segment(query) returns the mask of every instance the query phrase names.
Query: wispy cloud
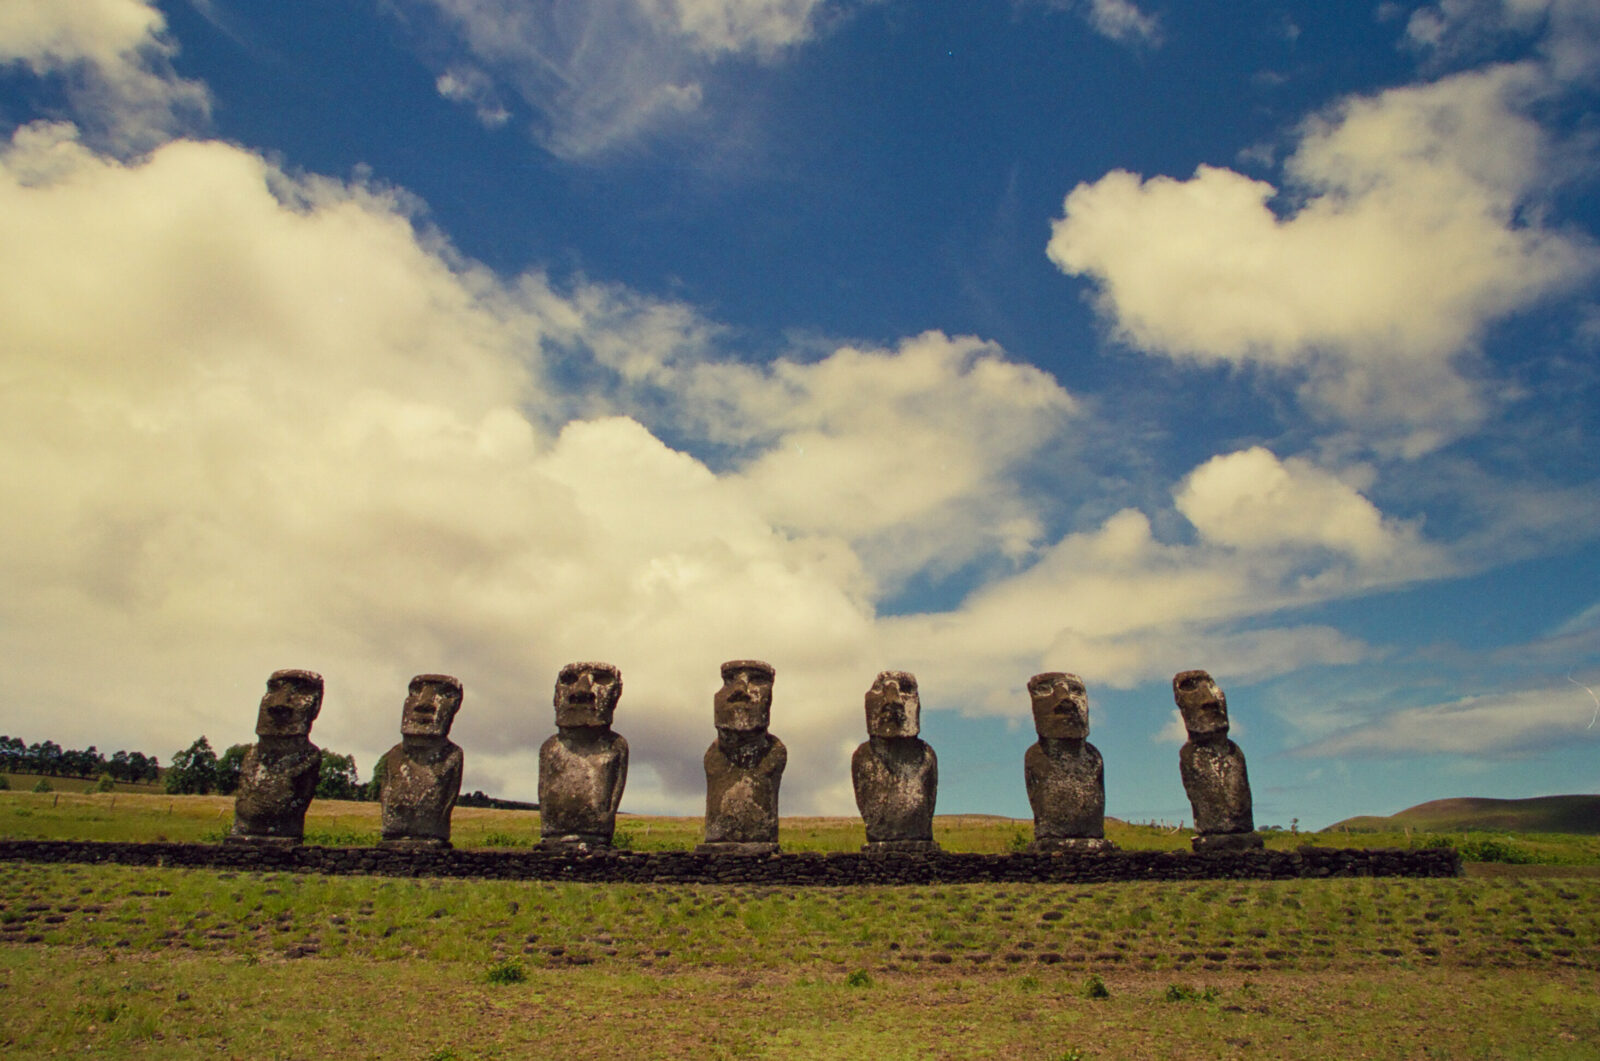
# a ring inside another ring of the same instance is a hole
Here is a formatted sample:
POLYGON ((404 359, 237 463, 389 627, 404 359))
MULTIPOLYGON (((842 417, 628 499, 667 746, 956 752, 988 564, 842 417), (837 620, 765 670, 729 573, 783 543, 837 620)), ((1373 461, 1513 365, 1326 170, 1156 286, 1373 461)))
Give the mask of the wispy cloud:
POLYGON ((470 66, 458 66, 440 75, 436 82, 437 91, 445 99, 473 107, 479 122, 490 128, 497 128, 503 125, 512 117, 495 89, 492 80, 482 71, 470 66))
POLYGON ((1014 0, 1018 5, 1041 4, 1053 9, 1074 13, 1083 19, 1094 31, 1111 40, 1124 45, 1154 47, 1162 42, 1162 29, 1159 16, 1148 13, 1132 0, 1014 0))
MULTIPOLYGON (((441 15, 471 62, 453 56, 440 80, 449 77, 452 88, 463 84, 457 71, 469 67, 508 86, 540 117, 535 133, 554 154, 569 159, 592 158, 696 119, 722 63, 773 63, 789 49, 810 40, 832 0, 562 0, 530 5, 519 0, 408 0, 441 15)), ((484 85, 461 97, 483 113, 479 100, 490 88, 484 85)))
POLYGON ((1410 14, 1406 27, 1406 43, 1439 63, 1481 62, 1509 39, 1534 39, 1548 73, 1558 81, 1591 81, 1600 77, 1600 8, 1589 0, 1448 0, 1418 8, 1410 14))
POLYGON ((1581 685, 1565 684, 1484 696, 1468 697, 1446 703, 1400 710, 1303 746, 1294 753, 1305 757, 1459 755, 1488 758, 1516 756, 1568 745, 1575 741, 1592 741, 1600 748, 1600 725, 1595 724, 1596 706, 1592 697, 1581 685))

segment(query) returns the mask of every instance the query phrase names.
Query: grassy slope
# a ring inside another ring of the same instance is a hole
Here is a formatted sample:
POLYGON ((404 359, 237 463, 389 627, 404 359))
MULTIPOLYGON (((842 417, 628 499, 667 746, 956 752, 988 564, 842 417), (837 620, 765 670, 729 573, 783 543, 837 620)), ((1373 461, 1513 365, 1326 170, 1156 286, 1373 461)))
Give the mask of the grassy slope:
POLYGON ((1361 816, 1345 820, 1329 827, 1330 831, 1399 831, 1405 829, 1432 832, 1500 831, 1530 833, 1559 833, 1581 835, 1600 835, 1600 795, 1560 795, 1523 799, 1454 798, 1431 801, 1404 810, 1390 817, 1361 816))
POLYGON ((0 864, 0 1000, 23 1000, 0 1025, 0 1044, 13 1056, 92 1052, 100 1056, 180 1058, 193 1056, 475 1058, 539 1056, 760 1057, 1404 1057, 1587 1057, 1600 1017, 1600 881, 1452 880, 1136 883, 1098 887, 972 886, 801 889, 337 878, 164 869, 0 864), (1109 999, 1086 997, 1090 976, 1106 984, 1109 999))
MULTIPOLYGON (((1591 1057, 1600 1021, 1600 878, 1579 867, 1486 866, 1512 875, 1442 880, 1231 881, 1055 887, 1014 885, 799 889, 377 879, 0 863, 0 1051, 19 1058, 64 1053, 168 1059, 223 1056, 453 1059, 616 1056, 707 1058, 994 1057, 1030 1058, 1301 1057, 1591 1057), (1110 998, 1086 997, 1090 976, 1106 984, 1110 998)), ((202 840, 227 828, 232 801, 215 797, 41 795, 0 792, 0 835, 202 840)), ((473 846, 531 843, 538 818, 529 812, 458 809, 457 842, 473 846)), ((314 841, 363 844, 376 837, 375 805, 314 803, 308 825, 314 841)), ((940 818, 936 832, 951 850, 1007 850, 1029 824, 975 816, 940 818)), ((846 850, 860 844, 859 821, 785 818, 783 836, 788 849, 846 850)), ((639 849, 681 848, 699 840, 698 818, 627 818, 623 825, 639 849)), ((1187 834, 1107 823, 1124 847, 1187 847, 1187 834)), ((1560 846, 1561 856, 1600 863, 1600 841, 1558 837, 1518 839, 1560 846)), ((1272 834, 1273 845, 1349 842, 1343 837, 1272 834)))

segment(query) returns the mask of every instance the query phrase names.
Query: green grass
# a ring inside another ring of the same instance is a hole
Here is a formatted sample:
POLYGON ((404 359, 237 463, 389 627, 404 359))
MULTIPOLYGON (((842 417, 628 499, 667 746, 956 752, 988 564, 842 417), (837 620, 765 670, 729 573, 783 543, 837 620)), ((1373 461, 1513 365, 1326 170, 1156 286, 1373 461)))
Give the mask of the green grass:
POLYGON ((0 1037, 11 1057, 87 1051, 122 1057, 261 1056, 521 1057, 533 1052, 589 1056, 625 1052, 664 1057, 1015 1057, 1249 1056, 1584 1057, 1600 1024, 1600 881, 1515 879, 1256 881, 1056 887, 1012 885, 813 889, 416 880, 9 863, 0 866, 0 999, 15 999, 0 1037))
MULTIPOLYGON (((92 794, 59 791, 45 794, 0 790, 0 838, 219 842, 232 825, 233 799, 219 796, 172 796, 145 791, 92 794)), ((1600 873, 1600 836, 1568 834, 1435 833, 1403 828, 1385 832, 1352 832, 1339 828, 1315 833, 1265 832, 1268 849, 1289 850, 1308 844, 1329 847, 1413 847, 1449 844, 1460 850, 1469 862, 1508 862, 1600 873)), ((532 846, 540 830, 537 812, 457 807, 452 818, 452 841, 461 848, 511 848, 532 846)), ((936 816, 933 833, 946 851, 1002 854, 1026 845, 1032 834, 1031 823, 985 815, 936 816)), ((306 843, 334 846, 366 846, 378 841, 380 808, 374 803, 323 800, 312 803, 306 822, 306 843)), ((627 815, 619 820, 618 845, 637 851, 689 851, 703 839, 699 817, 651 817, 627 815)), ((864 825, 856 818, 792 817, 782 820, 780 837, 785 851, 856 851, 865 841, 864 825)), ((1190 831, 1106 820, 1106 836, 1126 850, 1190 850, 1190 831)))
MULTIPOLYGON (((1474 863, 1466 878, 827 888, 602 885, 314 876, 108 866, 0 864, 0 1045, 10 1057, 89 1052, 110 1057, 261 1057, 509 1058, 548 1054, 713 1058, 996 1057, 1589 1057, 1600 1030, 1600 875, 1590 837, 1513 836, 1495 839, 1550 861, 1474 863)), ((0 793, 0 835, 197 841, 227 829, 232 800, 216 797, 0 793)), ((458 846, 503 847, 533 843, 535 813, 460 808, 454 820, 458 846)), ((948 850, 1009 851, 1028 824, 974 815, 937 819, 935 833, 948 850)), ((367 843, 377 836, 375 805, 319 801, 307 819, 312 842, 367 843)), ((799 817, 782 822, 787 850, 855 850, 862 841, 859 821, 799 817)), ((699 818, 624 818, 635 850, 682 850, 700 841, 699 818)), ((1108 834, 1126 849, 1187 849, 1188 833, 1108 822, 1108 834)), ((1269 833, 1274 848, 1310 842, 1347 846, 1356 836, 1269 833)), ((1376 847, 1433 841, 1403 833, 1359 836, 1376 847)))

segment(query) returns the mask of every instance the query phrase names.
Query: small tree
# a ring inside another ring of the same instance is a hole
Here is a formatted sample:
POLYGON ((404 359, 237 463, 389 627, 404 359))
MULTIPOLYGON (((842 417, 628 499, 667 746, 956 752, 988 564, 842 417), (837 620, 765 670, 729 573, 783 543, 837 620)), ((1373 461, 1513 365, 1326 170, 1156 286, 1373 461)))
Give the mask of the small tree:
POLYGON ((217 791, 223 795, 233 795, 239 787, 243 761, 250 748, 249 744, 236 744, 229 747, 217 761, 217 791))
POLYGON ((129 780, 133 782, 147 781, 154 782, 161 778, 161 774, 158 757, 146 755, 136 751, 130 753, 128 758, 130 775, 129 780))
POLYGON ((202 735, 186 749, 174 754, 165 779, 165 790, 172 794, 207 794, 217 785, 217 758, 206 737, 202 735))
POLYGON ((386 756, 380 756, 375 763, 370 780, 361 787, 361 799, 365 801, 376 801, 381 798, 382 788, 386 775, 386 756))
POLYGON ((360 798, 360 785, 354 755, 341 755, 328 749, 321 749, 322 758, 318 784, 314 795, 319 799, 354 800, 360 798))

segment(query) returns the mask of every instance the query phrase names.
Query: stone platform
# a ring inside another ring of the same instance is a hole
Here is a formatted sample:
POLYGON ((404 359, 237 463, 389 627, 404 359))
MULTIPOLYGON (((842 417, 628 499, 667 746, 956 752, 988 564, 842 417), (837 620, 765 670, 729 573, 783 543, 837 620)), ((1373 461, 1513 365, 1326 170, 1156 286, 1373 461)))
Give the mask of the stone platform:
POLYGON ((1451 877, 1460 875, 1461 858, 1453 849, 1338 849, 1305 846, 1292 851, 1161 852, 1120 850, 1097 854, 996 854, 942 853, 886 855, 855 852, 800 853, 753 856, 667 852, 422 849, 225 844, 140 843, 0 839, 0 861, 181 867, 243 871, 608 883, 679 883, 811 886, 990 883, 1073 883, 1346 877, 1451 877))

